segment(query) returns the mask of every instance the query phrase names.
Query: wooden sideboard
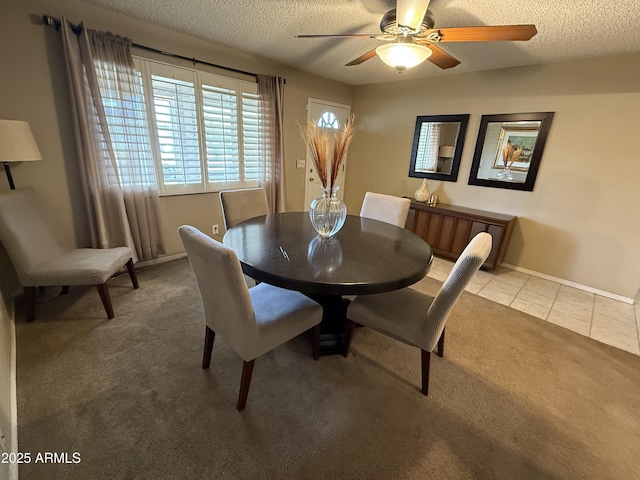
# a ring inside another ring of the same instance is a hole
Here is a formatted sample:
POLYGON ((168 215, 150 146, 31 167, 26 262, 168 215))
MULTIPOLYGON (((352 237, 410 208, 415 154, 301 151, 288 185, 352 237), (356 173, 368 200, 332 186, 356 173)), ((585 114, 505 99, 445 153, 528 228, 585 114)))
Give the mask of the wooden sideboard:
POLYGON ((432 248, 435 255, 452 260, 456 260, 469 242, 477 233, 484 232, 491 234, 493 241, 492 250, 482 268, 494 269, 502 263, 514 225, 516 217, 508 215, 495 213, 463 207, 443 204, 432 206, 412 200, 410 214, 406 227, 425 240, 432 248))

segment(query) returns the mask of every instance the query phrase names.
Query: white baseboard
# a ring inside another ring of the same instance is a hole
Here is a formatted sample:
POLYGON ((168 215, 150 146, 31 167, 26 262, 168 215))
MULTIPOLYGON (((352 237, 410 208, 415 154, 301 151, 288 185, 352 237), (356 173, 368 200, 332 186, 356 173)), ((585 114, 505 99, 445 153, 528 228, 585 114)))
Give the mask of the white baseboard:
POLYGON ((159 257, 155 259, 139 262, 135 264, 136 268, 143 268, 148 266, 157 265, 186 257, 186 252, 181 253, 159 257))
POLYGON ((584 285, 538 272, 530 270, 520 267, 505 263, 504 262, 501 266, 506 268, 512 270, 527 274, 536 277, 544 279, 585 291, 601 296, 629 304, 634 304, 634 299, 584 285))

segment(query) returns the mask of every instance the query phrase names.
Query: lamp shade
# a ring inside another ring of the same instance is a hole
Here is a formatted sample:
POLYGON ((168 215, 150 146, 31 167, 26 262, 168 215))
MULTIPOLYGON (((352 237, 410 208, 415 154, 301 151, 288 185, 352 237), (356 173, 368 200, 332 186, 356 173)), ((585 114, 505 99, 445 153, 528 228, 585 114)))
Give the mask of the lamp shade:
POLYGON ((433 52, 425 46, 413 43, 388 43, 380 46, 376 48, 376 53, 384 62, 400 71, 416 66, 425 61, 433 52))
POLYGON ((453 146, 448 146, 444 145, 446 146, 440 146, 439 149, 439 156, 445 158, 453 158, 454 148, 453 146))
POLYGON ((41 155, 29 125, 26 121, 8 120, 0 120, 0 161, 5 162, 32 161, 43 159, 41 155))

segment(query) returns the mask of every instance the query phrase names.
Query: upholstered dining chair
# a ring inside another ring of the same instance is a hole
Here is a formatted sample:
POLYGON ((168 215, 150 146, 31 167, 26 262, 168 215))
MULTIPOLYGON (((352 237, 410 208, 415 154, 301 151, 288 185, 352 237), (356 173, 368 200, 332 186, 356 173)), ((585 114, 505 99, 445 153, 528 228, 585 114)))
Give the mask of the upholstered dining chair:
POLYGON ((239 412, 245 408, 255 360, 258 357, 315 326, 313 349, 313 355, 316 360, 319 354, 320 322, 322 318, 322 307, 299 292, 284 289, 263 283, 249 289, 244 281, 240 263, 236 254, 232 249, 204 234, 192 226, 182 225, 178 230, 197 281, 204 309, 205 337, 202 369, 209 369, 215 335, 220 334, 226 342, 244 361, 237 407, 239 412))
POLYGON ((67 292, 69 286, 82 285, 96 285, 105 310, 109 319, 115 318, 107 284, 109 278, 126 265, 133 287, 138 289, 138 283, 130 249, 126 247, 103 249, 84 248, 70 249, 64 247, 46 213, 46 209, 41 198, 33 188, 29 187, 10 191, 0 195, 0 239, 10 257, 24 291, 25 308, 27 321, 35 320, 36 287, 61 286, 63 293, 67 292))
POLYGON ((269 210, 265 188, 252 188, 250 189, 243 189, 220 191, 220 200, 225 229, 228 229, 247 219, 269 214, 269 210))
POLYGON ((410 198, 404 198, 371 192, 366 192, 361 209, 360 216, 393 224, 401 228, 404 228, 408 214, 411 202, 410 198))
POLYGON ((379 294, 357 296, 348 309, 347 334, 344 355, 347 356, 354 332, 356 323, 369 327, 405 343, 421 349, 422 385, 421 392, 428 396, 430 359, 431 352, 438 346, 437 354, 442 357, 444 353, 444 334, 446 322, 453 307, 472 277, 488 257, 492 244, 492 236, 484 232, 476 235, 470 242, 457 260, 450 273, 435 297, 428 296, 411 288, 407 288, 379 294))

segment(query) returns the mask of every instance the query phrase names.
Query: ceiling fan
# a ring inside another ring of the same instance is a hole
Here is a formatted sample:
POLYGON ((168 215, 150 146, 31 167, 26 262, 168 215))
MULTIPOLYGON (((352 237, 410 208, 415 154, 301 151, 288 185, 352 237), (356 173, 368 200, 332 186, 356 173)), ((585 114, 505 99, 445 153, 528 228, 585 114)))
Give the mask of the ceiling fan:
POLYGON ((344 66, 353 66, 358 65, 378 55, 386 63, 401 72, 417 65, 428 59, 432 63, 442 69, 454 68, 460 61, 440 48, 437 44, 459 42, 518 41, 528 41, 538 32, 534 24, 464 27, 434 28, 433 14, 428 10, 429 0, 397 0, 397 8, 385 13, 380 23, 381 33, 324 34, 296 35, 297 38, 370 38, 389 42, 374 49, 349 62, 344 66))

